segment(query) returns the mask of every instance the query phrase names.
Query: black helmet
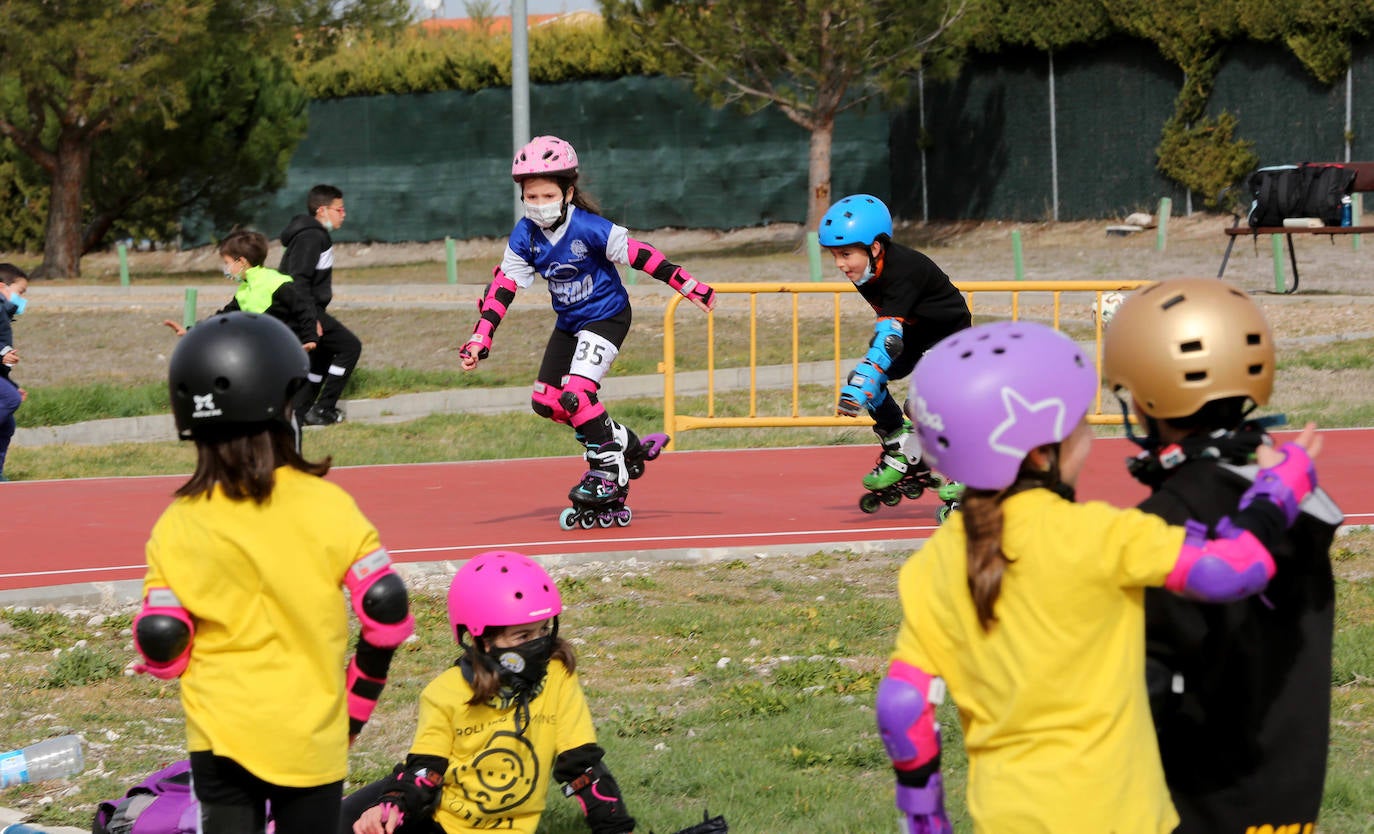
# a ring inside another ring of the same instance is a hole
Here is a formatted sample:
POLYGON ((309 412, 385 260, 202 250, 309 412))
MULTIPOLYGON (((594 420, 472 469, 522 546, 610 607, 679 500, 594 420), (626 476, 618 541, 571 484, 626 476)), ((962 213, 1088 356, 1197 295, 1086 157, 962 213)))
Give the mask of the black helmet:
POLYGON ((169 388, 173 413, 180 440, 192 439, 196 428, 214 428, 279 420, 289 424, 288 401, 306 378, 310 363, 296 336, 285 324, 272 317, 235 311, 213 317, 192 327, 180 340, 169 361, 169 388))

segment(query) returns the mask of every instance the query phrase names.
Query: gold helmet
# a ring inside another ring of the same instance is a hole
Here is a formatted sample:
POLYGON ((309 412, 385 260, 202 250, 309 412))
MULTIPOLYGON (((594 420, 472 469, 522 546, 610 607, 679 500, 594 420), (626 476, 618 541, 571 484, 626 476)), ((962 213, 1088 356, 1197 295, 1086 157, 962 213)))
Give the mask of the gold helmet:
POLYGON ((1193 415, 1209 402, 1232 397, 1248 397, 1260 406, 1267 403, 1273 387, 1275 356, 1271 333, 1262 312, 1247 294, 1220 280, 1205 278, 1170 279, 1135 292, 1120 306, 1104 335, 1102 372, 1105 384, 1112 391, 1127 390, 1143 415, 1158 419, 1177 419, 1193 415))

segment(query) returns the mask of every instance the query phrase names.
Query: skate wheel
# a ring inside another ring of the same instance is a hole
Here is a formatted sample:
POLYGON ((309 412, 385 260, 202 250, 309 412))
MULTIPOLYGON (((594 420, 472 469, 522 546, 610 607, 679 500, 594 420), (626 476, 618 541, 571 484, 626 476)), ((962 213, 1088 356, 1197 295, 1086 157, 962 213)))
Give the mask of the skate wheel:
POLYGON ((869 493, 862 496, 859 500, 858 505, 862 512, 869 514, 876 512, 880 504, 880 498, 875 494, 869 493))
POLYGON ((632 517, 632 512, 628 506, 615 515, 615 523, 619 526, 624 527, 630 524, 632 517))
POLYGON ((884 493, 881 497, 881 502, 889 507, 896 506, 902 501, 902 493, 898 491, 884 493))
POLYGON ((936 519, 938 524, 943 524, 947 519, 954 508, 948 505, 943 505, 937 510, 936 519))
POLYGON ((576 522, 575 518, 576 514, 576 510, 572 508, 566 508, 560 513, 559 520, 559 525, 562 530, 566 531, 574 529, 576 522))
POLYGON ((615 523, 615 515, 612 513, 602 513, 597 518, 597 524, 602 528, 609 528, 615 523))
POLYGON ((582 516, 579 520, 579 524, 583 530, 588 530, 593 529, 596 524, 596 515, 589 513, 582 516))
POLYGON ((644 464, 640 462, 627 463, 627 471, 630 479, 637 479, 642 476, 645 470, 644 464))

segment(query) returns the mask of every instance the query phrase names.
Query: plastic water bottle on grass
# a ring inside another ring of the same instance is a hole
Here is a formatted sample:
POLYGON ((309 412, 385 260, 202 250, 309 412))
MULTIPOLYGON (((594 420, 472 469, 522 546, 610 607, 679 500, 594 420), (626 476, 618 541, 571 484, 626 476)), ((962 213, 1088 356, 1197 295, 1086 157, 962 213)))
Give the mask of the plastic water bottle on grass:
POLYGON ((66 777, 80 772, 85 767, 80 738, 75 735, 65 735, 56 738, 44 740, 15 751, 0 754, 0 787, 66 777))

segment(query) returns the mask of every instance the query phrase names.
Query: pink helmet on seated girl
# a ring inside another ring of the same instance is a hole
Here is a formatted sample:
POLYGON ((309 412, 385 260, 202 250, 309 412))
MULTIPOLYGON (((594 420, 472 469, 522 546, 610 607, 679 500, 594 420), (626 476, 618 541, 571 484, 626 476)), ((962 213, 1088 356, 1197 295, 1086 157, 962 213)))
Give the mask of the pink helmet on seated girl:
POLYGON ((517 183, 528 177, 539 176, 565 176, 577 174, 578 160, 576 152, 571 144, 555 136, 547 135, 533 138, 518 151, 513 159, 512 172, 513 180, 517 183))
POLYGON ((482 553, 466 562, 453 577, 448 594, 448 608, 452 634, 460 641, 464 630, 481 637, 488 628, 528 624, 555 617, 562 612, 562 600, 555 582, 541 565, 529 557, 514 551, 497 550, 482 553))
POLYGON ((910 380, 910 401, 924 456, 933 468, 973 489, 1000 490, 1013 484, 1026 455, 1036 447, 1064 440, 1077 426, 1093 402, 1099 387, 1098 373, 1093 364, 1070 338, 1042 324, 1018 321, 1003 321, 969 328, 946 337, 929 350, 917 364, 910 380))

